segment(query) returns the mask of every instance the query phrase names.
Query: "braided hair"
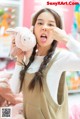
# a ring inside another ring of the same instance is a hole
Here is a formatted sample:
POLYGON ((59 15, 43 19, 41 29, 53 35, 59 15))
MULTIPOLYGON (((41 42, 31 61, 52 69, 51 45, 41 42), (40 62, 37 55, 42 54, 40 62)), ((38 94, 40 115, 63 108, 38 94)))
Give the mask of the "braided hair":
MULTIPOLYGON (((35 86, 39 81, 40 89, 43 89, 42 81, 43 79, 43 71, 46 67, 53 55, 57 45, 57 41, 55 40, 53 40, 53 41, 50 48, 47 53, 48 54, 44 57, 43 61, 40 66, 39 69, 35 74, 29 85, 29 89, 32 90, 33 90, 35 86)), ((59 13, 57 13, 51 9, 46 8, 41 10, 33 16, 32 23, 33 27, 35 25, 37 18, 40 14, 47 11, 51 13, 54 17, 56 22, 57 28, 58 26, 61 30, 62 28, 62 24, 61 17, 57 14, 59 13)), ((36 53, 37 45, 36 45, 33 50, 32 54, 27 65, 24 64, 24 69, 21 70, 20 75, 21 84, 20 89, 21 90, 25 75, 26 72, 29 67, 34 60, 35 58, 36 53)))
POLYGON ((29 63, 26 65, 24 62, 24 70, 23 68, 20 72, 20 78, 21 82, 20 89, 21 91, 22 85, 24 80, 25 74, 28 68, 34 60, 35 55, 36 53, 36 49, 37 45, 36 45, 33 50, 31 57, 30 56, 29 63))
POLYGON ((40 66, 39 70, 36 72, 34 77, 29 86, 29 89, 34 89, 35 86, 38 81, 40 85, 40 89, 43 89, 42 81, 43 77, 43 71, 46 67, 48 63, 52 57, 56 47, 57 43, 57 41, 55 39, 51 45, 51 47, 47 53, 48 54, 44 57, 43 61, 40 66))

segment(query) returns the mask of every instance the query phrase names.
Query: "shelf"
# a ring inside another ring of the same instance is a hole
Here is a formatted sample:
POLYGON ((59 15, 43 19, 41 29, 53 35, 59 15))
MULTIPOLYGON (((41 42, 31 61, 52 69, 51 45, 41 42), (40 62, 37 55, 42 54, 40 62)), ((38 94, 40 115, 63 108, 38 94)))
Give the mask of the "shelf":
POLYGON ((80 93, 72 93, 74 94, 69 94, 68 97, 68 102, 69 106, 68 104, 70 112, 72 111, 71 108, 72 110, 72 106, 78 105, 76 106, 80 105, 80 93))
POLYGON ((1 24, 0 29, 0 58, 9 58, 10 49, 11 45, 11 40, 12 40, 10 36, 7 36, 9 35, 5 33, 6 29, 12 27, 12 28, 18 26, 22 26, 23 24, 23 6, 24 8, 23 4, 23 0, 0 0, 0 9, 3 10, 3 13, 0 17, 0 26, 1 24), (7 17, 11 16, 9 17, 11 18, 6 18, 5 23, 4 25, 3 23, 4 19, 3 15, 4 16, 7 15, 7 17), (6 24, 8 25, 5 25, 6 24))
POLYGON ((68 90, 69 95, 70 94, 79 93, 80 91, 80 89, 75 89, 77 90, 68 90))
POLYGON ((0 37, 0 58, 9 58, 10 49, 11 43, 11 39, 12 41, 11 37, 7 36, 9 37, 0 37))

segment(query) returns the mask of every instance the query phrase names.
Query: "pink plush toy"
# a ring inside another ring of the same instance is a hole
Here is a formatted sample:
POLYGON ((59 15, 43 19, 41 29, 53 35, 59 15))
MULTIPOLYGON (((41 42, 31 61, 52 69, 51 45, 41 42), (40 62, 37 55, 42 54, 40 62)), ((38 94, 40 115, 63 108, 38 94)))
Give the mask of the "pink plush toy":
POLYGON ((14 28, 9 28, 5 31, 8 33, 11 35, 12 35, 12 36, 15 40, 16 47, 20 48, 22 51, 27 52, 27 53, 32 52, 33 49, 36 44, 36 39, 33 33, 26 27, 16 27, 14 28))

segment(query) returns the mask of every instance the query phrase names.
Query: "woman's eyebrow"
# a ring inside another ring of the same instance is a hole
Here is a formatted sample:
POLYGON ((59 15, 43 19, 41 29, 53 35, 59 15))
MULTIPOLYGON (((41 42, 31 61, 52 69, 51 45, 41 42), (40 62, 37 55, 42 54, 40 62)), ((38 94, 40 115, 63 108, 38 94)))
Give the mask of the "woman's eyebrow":
POLYGON ((49 20, 49 22, 55 23, 55 21, 53 20, 49 20))
MULTIPOLYGON (((56 21, 52 20, 47 21, 49 22, 56 23, 54 22, 56 21)), ((43 19, 36 19, 39 21, 43 21, 43 19)))
POLYGON ((43 21, 43 19, 36 19, 39 21, 43 21))

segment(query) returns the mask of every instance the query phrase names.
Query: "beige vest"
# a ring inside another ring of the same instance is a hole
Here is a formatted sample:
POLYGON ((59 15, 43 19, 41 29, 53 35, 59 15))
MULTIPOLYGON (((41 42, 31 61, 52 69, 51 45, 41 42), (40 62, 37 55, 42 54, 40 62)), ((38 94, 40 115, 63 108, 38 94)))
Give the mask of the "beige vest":
POLYGON ((58 90, 57 101, 58 99, 58 104, 55 103, 51 96, 47 85, 46 78, 48 72, 52 64, 54 63, 56 57, 55 55, 55 59, 54 57, 47 66, 45 70, 43 72, 44 76, 43 83, 43 91, 40 91, 39 84, 36 85, 33 91, 29 90, 28 91, 28 86, 30 82, 34 76, 34 73, 31 74, 27 73, 26 72, 25 78, 23 84, 23 89, 22 87, 23 92, 24 108, 24 115, 25 119, 68 119, 68 92, 67 87, 65 81, 65 73, 62 73, 59 84, 58 90))

